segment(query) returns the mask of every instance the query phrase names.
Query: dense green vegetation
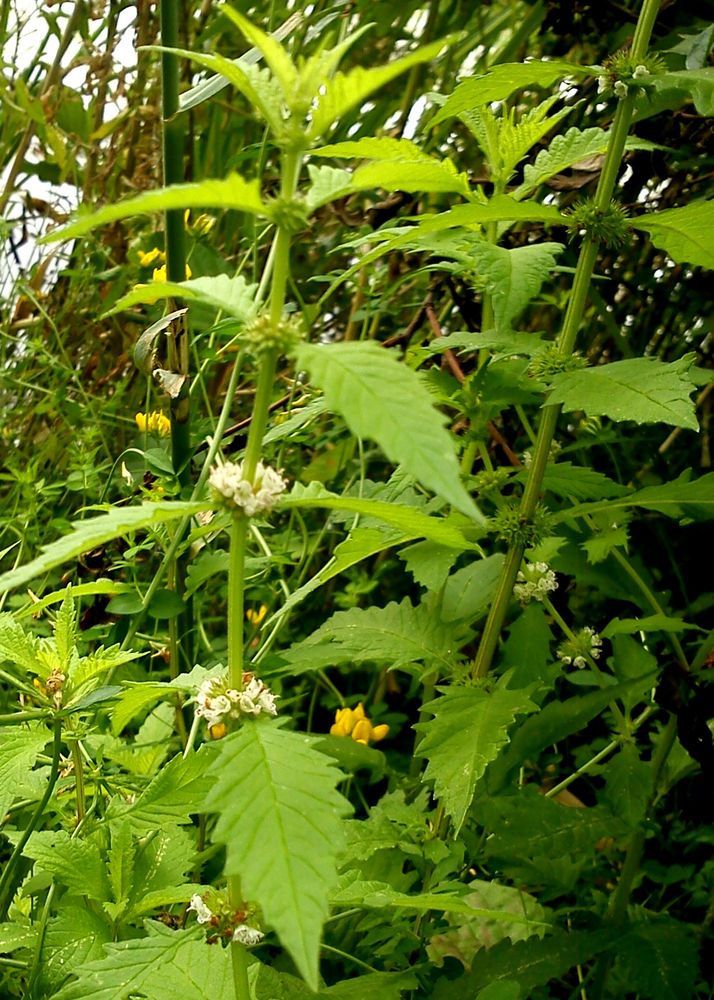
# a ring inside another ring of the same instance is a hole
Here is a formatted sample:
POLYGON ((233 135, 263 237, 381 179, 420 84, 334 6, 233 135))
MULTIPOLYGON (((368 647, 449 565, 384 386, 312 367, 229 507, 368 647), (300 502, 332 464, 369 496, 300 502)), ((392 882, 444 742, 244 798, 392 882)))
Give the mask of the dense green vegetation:
POLYGON ((7 257, 0 266, 2 447, 0 531, 0 996, 34 999, 337 1000, 703 999, 714 995, 711 944, 714 914, 711 588, 707 545, 714 504, 710 451, 713 174, 714 29, 695 4, 501 2, 334 2, 213 5, 209 2, 0 4, 3 47, 0 204, 7 257))

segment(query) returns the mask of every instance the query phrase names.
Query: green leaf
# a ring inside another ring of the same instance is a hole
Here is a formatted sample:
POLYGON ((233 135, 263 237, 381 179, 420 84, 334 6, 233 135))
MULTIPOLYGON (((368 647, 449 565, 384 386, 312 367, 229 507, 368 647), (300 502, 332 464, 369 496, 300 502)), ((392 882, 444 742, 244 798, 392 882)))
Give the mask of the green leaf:
POLYGON ((641 760, 636 746, 631 743, 625 743, 618 754, 606 765, 604 773, 607 782, 604 794, 604 800, 614 815, 632 828, 636 827, 644 818, 647 802, 652 786, 653 777, 651 763, 641 760))
POLYGON ((466 226, 483 226, 493 222, 507 222, 530 221, 563 225, 563 215, 555 206, 539 204, 533 201, 520 202, 510 195, 499 194, 492 197, 482 204, 476 203, 465 205, 459 205, 445 212, 419 217, 418 232, 435 232, 444 229, 466 226))
POLYGON ((682 632, 688 630, 697 630, 698 626, 688 623, 677 617, 670 617, 663 614, 657 614, 640 618, 621 619, 617 617, 611 620, 608 624, 600 633, 602 637, 609 638, 621 634, 633 635, 642 632, 682 632))
POLYGON ((398 529, 408 538, 421 537, 450 548, 464 550, 472 547, 457 527, 446 519, 432 517, 408 505, 352 496, 339 496, 324 489, 320 483, 314 482, 305 487, 296 482, 290 494, 281 499, 280 507, 322 508, 351 511, 369 517, 375 518, 398 529))
POLYGON ((286 103, 289 105, 294 94, 297 80, 297 71, 288 54, 275 36, 265 33, 228 3, 222 5, 221 12, 238 27, 246 39, 250 43, 262 53, 267 65, 280 84, 286 103))
POLYGON ((70 672, 70 668, 77 659, 77 655, 75 647, 76 637, 76 622, 75 609, 71 586, 67 586, 66 595, 55 617, 54 630, 54 641, 60 670, 66 674, 70 672))
POLYGON ((592 75, 593 69, 560 60, 532 60, 524 63, 505 63, 495 66, 486 74, 469 78, 458 85, 432 120, 432 125, 496 101, 504 101, 516 91, 533 85, 548 88, 565 78, 592 75))
POLYGON ((467 174, 458 172, 450 160, 422 159, 416 162, 406 161, 381 161, 360 167, 355 172, 352 178, 351 189, 355 191, 381 188, 388 191, 399 190, 410 192, 437 192, 458 194, 466 198, 471 194, 467 174))
POLYGON ((202 277, 178 283, 156 281, 146 284, 139 284, 117 301, 106 315, 113 315, 140 303, 152 304, 160 300, 178 298, 190 303, 196 301, 220 310, 242 322, 248 321, 256 312, 255 297, 257 285, 247 282, 243 276, 230 277, 226 275, 219 275, 214 277, 202 277))
POLYGON ((428 541, 422 541, 401 550, 399 556, 404 562, 407 569, 421 586, 430 591, 437 591, 443 586, 456 559, 456 553, 452 550, 428 541))
POLYGON ((62 903, 57 914, 48 922, 41 954, 41 982, 52 991, 52 997, 55 990, 62 985, 70 974, 79 975, 88 963, 101 959, 103 955, 103 945, 111 941, 111 929, 108 923, 86 905, 68 904, 62 903))
POLYGON ((29 724, 0 729, 0 826, 4 821, 5 815, 18 793, 18 786, 25 781, 37 758, 51 738, 43 724, 29 724))
MULTIPOLYGON (((602 129, 594 127, 583 130, 574 127, 554 137, 548 147, 539 152, 533 164, 526 165, 523 172, 524 182, 513 192, 513 196, 519 200, 524 197, 553 176, 581 161, 606 152, 610 141, 610 133, 602 129)), ((657 149, 658 145, 641 139, 629 138, 626 144, 626 150, 657 149)))
POLYGON ((325 81, 324 89, 317 97, 317 106, 313 109, 307 137, 313 141, 324 135, 343 114, 362 102, 373 92, 406 71, 419 64, 432 61, 444 47, 444 41, 437 41, 385 66, 368 69, 357 67, 346 73, 338 72, 330 79, 325 81))
POLYGON ((673 919, 659 919, 652 923, 639 925, 623 937, 618 946, 616 972, 628 991, 636 991, 638 995, 649 1000, 691 1000, 698 977, 699 953, 696 929, 673 919))
POLYGON ((19 949, 33 947, 36 939, 36 932, 34 928, 25 926, 19 924, 6 922, 7 923, 0 923, 0 954, 4 955, 9 954, 19 949))
POLYGON ((536 683, 544 684, 547 678, 546 668, 550 660, 551 629, 547 623, 543 606, 538 602, 531 602, 510 627, 508 638, 504 644, 499 664, 504 672, 510 670, 509 688, 520 689, 536 683))
POLYGON ((454 628, 443 625, 425 604, 414 608, 407 597, 400 604, 392 602, 385 607, 356 608, 334 614, 308 639, 293 646, 281 656, 292 672, 300 673, 342 663, 374 661, 380 664, 403 669, 414 663, 423 662, 428 666, 438 665, 439 672, 451 672, 458 649, 454 628))
POLYGON ((135 880, 135 870, 136 848, 129 823, 122 821, 115 824, 112 830, 111 846, 108 852, 108 873, 111 886, 111 892, 114 902, 105 902, 105 911, 115 920, 122 916, 126 910, 135 880))
POLYGON ((461 482, 453 439, 445 427, 446 419, 434 406, 429 392, 417 374, 396 360, 395 355, 371 342, 347 342, 330 345, 301 345, 297 352, 297 363, 308 370, 314 382, 323 389, 327 406, 341 414, 355 435, 375 440, 393 463, 399 464, 418 481, 441 496, 459 510, 477 520, 483 520, 461 482))
POLYGON ((501 552, 479 560, 476 560, 452 574, 447 579, 439 612, 442 620, 449 623, 458 621, 473 622, 486 612, 495 593, 505 558, 501 552))
POLYGON ((0 614, 0 660, 5 660, 29 673, 36 674, 41 673, 39 644, 37 639, 25 632, 24 628, 17 622, 11 614, 4 612, 0 614))
POLYGON ((212 789, 206 800, 206 808, 219 813, 213 839, 226 845, 226 874, 239 876, 245 897, 259 903, 267 923, 273 926, 308 985, 317 990, 319 946, 322 926, 328 912, 328 893, 336 882, 336 857, 343 840, 341 817, 350 812, 350 806, 334 788, 341 775, 326 757, 312 748, 310 738, 268 723, 249 723, 220 743, 220 755, 211 770, 212 789))
POLYGON ((418 348, 430 355, 450 350, 461 352, 475 352, 484 349, 491 351, 497 356, 530 356, 542 351, 544 345, 540 334, 507 332, 497 334, 489 332, 482 333, 466 331, 448 334, 418 348))
POLYGON ((40 868, 75 893, 102 902, 108 897, 109 887, 98 845, 72 837, 65 831, 40 831, 32 834, 23 851, 25 856, 35 861, 40 868))
POLYGON ((654 104, 656 109, 659 102, 665 107, 676 107, 684 102, 684 96, 690 96, 698 113, 706 118, 714 115, 714 67, 706 66, 701 68, 682 70, 658 74, 652 77, 651 90, 638 105, 638 117, 647 116, 648 104, 654 104))
POLYGON ((55 242, 79 237, 102 225, 140 214, 162 213, 171 210, 193 208, 215 208, 239 211, 271 218, 272 214, 270 207, 261 201, 258 180, 247 181, 238 174, 234 173, 222 180, 216 179, 204 180, 198 183, 177 185, 148 192, 122 202, 108 205, 92 213, 78 215, 73 222, 43 238, 42 242, 55 242))
POLYGON ((454 823, 456 834, 460 830, 472 801, 477 783, 484 773, 489 762, 495 759, 508 740, 508 729, 518 714, 533 711, 536 707, 523 692, 500 689, 489 692, 481 688, 452 687, 435 700, 424 705, 423 710, 435 716, 430 722, 417 724, 414 728, 424 734, 415 754, 428 760, 424 780, 433 781, 435 794, 454 823))
POLYGON ((150 1000, 215 1000, 232 995, 233 987, 230 954, 227 949, 212 947, 197 938, 199 931, 172 930, 155 923, 146 922, 147 936, 136 939, 104 945, 105 957, 82 965, 78 980, 63 987, 52 1000, 127 1000, 138 995, 150 1000))
POLYGON ((543 243, 507 249, 485 242, 473 244, 472 252, 477 272, 493 302, 496 334, 503 334, 509 331, 513 321, 537 294, 554 266, 555 259, 565 248, 559 243, 543 243))
POLYGON ((621 498, 603 502, 577 505, 568 512, 562 512, 555 515, 557 521, 635 506, 656 511, 667 516, 678 519, 706 520, 714 517, 714 472, 691 481, 691 471, 686 471, 675 480, 662 485, 649 487, 627 494, 621 498))
POLYGON ((591 368, 562 373, 553 379, 548 402, 562 404, 565 411, 582 410, 591 416, 607 416, 614 420, 631 420, 639 424, 661 422, 696 430, 698 426, 694 405, 689 397, 695 387, 686 374, 693 360, 691 353, 670 364, 648 357, 629 359, 591 368))
POLYGON ((473 1000, 475 991, 503 981, 518 981, 524 996, 529 996, 536 987, 546 984, 561 977, 576 965, 583 964, 609 947, 618 936, 618 932, 613 930, 599 931, 576 931, 569 933, 558 930, 542 939, 534 938, 512 944, 509 940, 501 942, 480 954, 477 968, 469 975, 454 981, 440 981, 433 994, 433 1000, 473 1000))
POLYGON ((400 1000, 406 990, 414 989, 417 985, 417 980, 412 973, 398 972, 400 973, 372 973, 340 982, 320 991, 319 997, 328 1000, 400 1000))
POLYGON ((155 503, 147 502, 135 507, 113 507, 105 514, 72 523, 70 531, 58 540, 43 547, 42 554, 32 561, 0 576, 0 593, 22 585, 37 576, 78 557, 83 553, 130 532, 141 530, 197 513, 210 507, 207 501, 199 502, 168 501, 155 503))
POLYGON ((509 980, 504 980, 500 982, 491 984, 484 989, 480 991, 474 1000, 519 1000, 521 993, 520 987, 517 982, 509 980))
POLYGON ((146 833, 168 824, 189 823, 191 815, 199 812, 204 798, 212 784, 207 773, 215 753, 214 746, 205 745, 185 758, 179 754, 169 761, 152 780, 133 804, 126 807, 115 797, 107 811, 107 818, 125 820, 135 833, 146 833))
POLYGON ((310 214, 319 207, 331 201, 345 196, 350 193, 353 174, 349 171, 328 166, 318 166, 310 164, 308 169, 311 185, 307 193, 305 202, 310 214))
POLYGON ((670 258, 678 263, 688 263, 710 269, 714 269, 714 241, 711 234, 714 227, 714 201, 694 200, 685 206, 639 217, 631 222, 632 227, 647 232, 655 246, 666 251, 670 258))
POLYGON ((437 161, 410 140, 401 138, 381 137, 367 137, 357 140, 349 140, 324 146, 311 151, 311 156, 351 159, 364 159, 380 161, 419 162, 433 163, 437 161))
MULTIPOLYGON (((545 489, 562 497, 567 497, 578 500, 593 500, 621 496, 627 493, 627 488, 617 483, 601 473, 591 468, 575 466, 569 462, 558 462, 546 466, 543 485, 545 489)), ((525 483, 526 473, 519 473, 518 479, 525 483)))

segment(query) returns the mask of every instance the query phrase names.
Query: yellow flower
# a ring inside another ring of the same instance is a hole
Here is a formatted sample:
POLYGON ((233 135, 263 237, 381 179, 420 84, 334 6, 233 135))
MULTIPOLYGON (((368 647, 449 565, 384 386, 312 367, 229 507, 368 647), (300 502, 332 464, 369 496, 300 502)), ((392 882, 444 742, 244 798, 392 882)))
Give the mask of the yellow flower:
POLYGON ((331 726, 330 734, 340 736, 350 736, 354 741, 366 746, 371 742, 379 742, 389 734, 389 725, 383 724, 374 727, 365 714, 363 704, 359 703, 355 709, 345 708, 336 710, 335 723, 331 726))
POLYGON ((143 267, 148 267, 158 260, 164 262, 166 258, 165 252, 157 248, 153 248, 150 252, 138 251, 139 264, 143 267))
POLYGON ((161 436, 169 436, 171 429, 170 419, 159 411, 154 411, 148 414, 140 413, 135 414, 135 421, 140 432, 145 433, 155 433, 161 436))
MULTIPOLYGON (((152 275, 152 280, 155 282, 167 282, 167 273, 166 264, 161 265, 163 266, 154 269, 152 275)), ((185 273, 186 279, 190 279, 192 275, 192 271, 187 263, 185 269, 185 273)))
POLYGON ((262 603, 258 609, 246 609, 245 616, 249 623, 255 626, 259 625, 264 619, 267 613, 267 606, 262 603))

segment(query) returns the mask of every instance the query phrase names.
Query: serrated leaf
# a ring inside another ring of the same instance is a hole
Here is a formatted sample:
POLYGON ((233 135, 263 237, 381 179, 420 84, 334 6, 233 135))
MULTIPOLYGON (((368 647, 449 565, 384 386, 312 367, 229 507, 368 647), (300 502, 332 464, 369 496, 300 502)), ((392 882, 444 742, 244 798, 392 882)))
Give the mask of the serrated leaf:
POLYGON ((75 609, 71 586, 67 586, 66 595, 56 615, 54 625, 54 640, 60 670, 66 674, 70 672, 72 661, 78 659, 75 648, 76 632, 76 622, 75 609))
POLYGON ((617 971, 628 990, 633 990, 647 1000, 690 1000, 694 993, 699 963, 696 929, 672 919, 661 919, 649 924, 641 924, 623 937, 617 948, 617 971))
POLYGON ((684 96, 690 96, 698 113, 706 117, 714 116, 714 67, 706 66, 701 68, 675 71, 653 75, 650 88, 642 101, 638 102, 638 117, 645 117, 648 111, 652 112, 648 105, 654 105, 656 111, 659 103, 664 107, 675 107, 682 104, 684 96))
POLYGON ((582 964, 608 948, 618 936, 618 932, 613 930, 591 932, 577 931, 569 933, 558 930, 542 939, 534 938, 512 944, 507 940, 499 943, 479 956, 478 966, 471 974, 454 981, 439 983, 434 991, 433 1000, 473 1000, 475 991, 502 981, 517 981, 524 995, 528 996, 537 987, 559 978, 575 965, 582 964))
POLYGON ((605 560, 616 547, 627 548, 629 537, 626 525, 597 531, 593 536, 582 543, 582 547, 587 554, 588 561, 594 565, 605 560))
POLYGON ((286 103, 290 104, 294 93, 297 80, 297 71, 292 61, 278 39, 273 35, 265 33, 255 24, 241 14, 229 4, 224 4, 221 9, 223 14, 236 25, 246 39, 250 43, 262 53, 267 65, 280 84, 286 103))
POLYGON ((563 225, 563 215, 556 206, 539 204, 533 201, 520 202, 510 195, 499 194, 492 197, 482 204, 478 203, 457 206, 445 212, 420 217, 417 228, 419 232, 435 232, 444 229, 466 226, 482 226, 492 222, 507 222, 530 221, 563 225))
POLYGON ((21 725, 0 729, 0 826, 4 821, 5 815, 16 796, 18 785, 25 780, 28 774, 32 769, 38 756, 50 740, 51 736, 43 724, 21 725))
POLYGON ((111 940, 111 929, 108 923, 86 906, 71 904, 61 906, 57 915, 48 921, 41 954, 41 980, 44 986, 51 988, 54 997, 54 990, 61 986, 70 974, 78 973, 89 963, 102 958, 103 945, 111 940))
POLYGON ((65 831, 40 831, 32 834, 23 851, 24 856, 35 861, 40 868, 73 892, 101 902, 108 897, 109 887, 98 845, 77 838, 73 838, 65 831))
POLYGON ((456 553, 452 550, 428 541, 422 541, 401 550, 399 556, 417 583, 426 589, 432 591, 437 591, 443 586, 456 559, 456 553))
POLYGON ((132 805, 124 807, 114 798, 106 814, 108 819, 125 821, 137 833, 149 832, 167 824, 177 824, 188 823, 191 815, 201 811, 201 805, 211 783, 207 773, 215 752, 213 746, 205 745, 187 757, 178 754, 162 768, 132 805))
MULTIPOLYGON (((571 167, 576 163, 606 152, 610 141, 610 133, 602 129, 594 127, 583 130, 574 127, 561 134, 555 136, 547 148, 539 152, 533 164, 525 165, 523 174, 524 182, 512 193, 517 199, 522 198, 556 174, 571 167)), ((657 149, 657 145, 648 141, 629 138, 626 143, 625 150, 657 149)))
POLYGON ((415 753, 429 761, 423 779, 434 783, 435 794, 448 815, 452 817, 456 833, 460 830, 472 801, 477 783, 484 773, 489 762, 494 760, 508 740, 508 729, 518 714, 534 711, 536 707, 523 692, 500 689, 488 692, 481 688, 452 687, 435 700, 424 705, 423 710, 435 716, 430 722, 417 724, 414 728, 424 734, 415 753))
POLYGON ((523 63, 507 63, 496 65, 486 74, 469 78, 458 85, 432 120, 432 125, 496 101, 504 101, 516 91, 534 85, 547 88, 565 78, 589 75, 593 72, 589 67, 584 67, 561 60, 533 60, 523 63))
POLYGON ((318 95, 317 105, 313 110, 310 124, 308 128, 308 137, 313 141, 326 133, 329 129, 343 114, 362 102, 373 92, 414 66, 433 60, 444 47, 444 42, 437 41, 385 66, 366 69, 357 67, 345 73, 339 72, 325 82, 324 91, 318 95))
MULTIPOLYGON (((678 263, 688 263, 710 269, 714 269, 714 241, 711 236, 714 225, 714 201, 694 200, 685 206, 643 216, 631 221, 632 227, 647 232, 655 246, 666 251, 670 258, 678 263)), ((714 88, 714 74, 712 80, 714 88)))
POLYGON ((196 208, 215 208, 239 211, 271 218, 272 214, 270 207, 261 201, 258 180, 246 180, 237 173, 232 173, 225 179, 210 179, 191 184, 182 184, 147 192, 122 202, 108 205, 92 213, 79 215, 68 225, 47 235, 42 241, 47 243, 76 238, 100 226, 137 215, 196 208))
POLYGON ((419 349, 430 355, 450 350, 461 352, 475 352, 484 349, 491 351, 497 356, 531 356, 542 350, 544 346, 540 334, 511 332, 495 333, 487 332, 483 333, 463 331, 445 335, 432 341, 426 345, 422 345, 419 349))
POLYGON ((311 739, 268 722, 247 724, 221 742, 220 755, 211 769, 213 787, 206 799, 206 808, 219 813, 213 839, 226 845, 226 874, 239 876, 246 897, 259 903, 267 923, 273 926, 308 985, 317 990, 319 944, 323 924, 328 912, 328 893, 336 882, 336 857, 343 840, 341 817, 350 812, 350 806, 334 788, 341 776, 326 757, 311 747, 311 739))
POLYGON ((65 986, 54 996, 52 1000, 127 1000, 138 995, 150 1000, 210 1000, 231 995, 233 988, 230 954, 227 949, 211 947, 197 937, 202 931, 171 930, 155 923, 146 922, 147 936, 127 941, 104 945, 105 957, 83 965, 76 981, 65 986))
POLYGON ((311 185, 306 196, 305 203, 310 214, 319 207, 331 201, 345 196, 350 193, 353 174, 347 170, 326 166, 318 166, 311 164, 307 167, 311 185))
POLYGON ((379 664, 404 668, 412 663, 423 662, 428 666, 438 666, 440 672, 449 672, 453 667, 458 648, 453 626, 447 629, 425 605, 414 607, 406 597, 400 604, 392 602, 385 607, 356 608, 334 614, 308 639, 291 647, 282 657, 292 672, 300 673, 346 662, 363 662, 373 660, 379 664))
POLYGON ((555 259, 565 248, 559 243, 542 243, 510 249, 506 249, 484 241, 473 245, 472 252, 477 272, 492 300, 496 334, 503 334, 509 331, 513 321, 537 294, 555 264, 555 259))
POLYGON ((111 844, 107 855, 108 863, 108 873, 112 896, 114 902, 105 902, 105 911, 115 920, 119 919, 126 911, 134 882, 136 847, 130 826, 125 820, 114 824, 112 831, 111 844))
POLYGON ((400 1000, 406 990, 416 988, 417 980, 412 973, 399 972, 397 973, 372 973, 340 982, 320 991, 319 996, 325 1000, 400 1000))
POLYGON ((467 542, 460 530, 443 518, 432 517, 413 507, 398 503, 390 503, 374 499, 349 496, 340 496, 327 491, 320 483, 314 482, 305 487, 297 482, 290 493, 282 498, 280 504, 281 508, 301 507, 352 511, 370 518, 374 518, 402 531, 407 537, 423 537, 446 547, 463 550, 471 547, 471 543, 467 542))
POLYGON ((613 814, 632 828, 636 827, 644 818, 648 798, 652 788, 652 770, 651 763, 642 760, 635 745, 631 743, 625 743, 615 757, 606 765, 604 773, 606 783, 604 799, 613 814))
POLYGON ((657 614, 640 618, 621 619, 617 617, 611 620, 605 628, 601 630, 600 635, 605 638, 610 638, 616 635, 623 634, 631 635, 643 632, 663 631, 668 632, 680 632, 693 629, 698 630, 698 626, 685 622, 680 618, 667 616, 663 614, 657 614))
POLYGON ((178 298, 188 302, 196 301, 222 311, 244 323, 256 312, 255 295, 257 285, 247 282, 242 275, 231 277, 222 274, 212 277, 202 277, 182 282, 154 282, 136 285, 131 291, 118 300, 106 315, 112 315, 140 303, 151 304, 161 300, 178 298))
MULTIPOLYGON (((594 500, 621 496, 627 493, 627 488, 591 468, 575 466, 569 462, 559 462, 547 465, 544 476, 544 489, 563 497, 569 497, 576 500, 594 500)), ((518 479, 524 482, 526 474, 520 473, 518 479)))
POLYGON ((547 622, 543 606, 537 601, 528 605, 510 627, 508 637, 504 645, 499 663, 504 672, 510 669, 509 688, 520 689, 539 682, 543 684, 546 680, 546 667, 550 659, 551 630, 547 622))
POLYGON ((448 622, 466 621, 470 624, 486 612, 497 587, 505 556, 501 553, 496 553, 485 558, 474 561, 451 574, 446 581, 440 608, 441 621, 448 622))
POLYGON ((5 955, 20 949, 33 947, 36 939, 36 930, 33 928, 14 923, 7 922, 5 923, 0 923, 0 954, 5 955))
POLYGON ((614 420, 631 420, 639 424, 661 422, 695 430, 699 427, 693 402, 689 398, 695 387, 686 374, 694 355, 688 355, 670 364, 648 357, 629 359, 591 368, 562 373, 553 378, 548 403, 561 403, 565 411, 582 410, 591 416, 606 416, 614 420))
POLYGON ((449 160, 422 159, 417 161, 380 161, 359 167, 353 174, 351 188, 355 191, 381 188, 388 191, 399 190, 410 192, 431 192, 454 193, 467 198, 471 192, 466 173, 459 173, 449 160))
POLYGON ((89 550, 128 533, 164 523, 194 514, 211 506, 206 502, 194 502, 173 501, 169 502, 147 502, 135 507, 113 507, 108 513, 72 523, 70 531, 58 540, 43 547, 42 554, 31 562, 12 570, 0 576, 0 593, 17 587, 89 550))
POLYGON ((41 673, 40 658, 38 640, 26 632, 10 613, 4 612, 0 614, 0 660, 8 661, 30 673, 41 673))
POLYGON ((446 418, 434 407, 430 394, 417 374, 396 360, 395 355, 371 342, 347 342, 331 345, 301 345, 297 352, 297 364, 309 371, 312 379, 323 389, 327 405, 343 417, 354 434, 376 441, 391 461, 400 465, 418 481, 441 496, 459 510, 476 520, 483 520, 461 482, 453 439, 445 428, 446 418))
POLYGON ((556 521, 565 520, 572 516, 583 516, 635 506, 655 511, 674 518, 681 519, 705 520, 714 517, 714 472, 691 481, 691 471, 686 471, 675 480, 659 486, 648 487, 628 494, 620 498, 599 503, 582 504, 571 508, 570 512, 559 513, 554 516, 556 521))

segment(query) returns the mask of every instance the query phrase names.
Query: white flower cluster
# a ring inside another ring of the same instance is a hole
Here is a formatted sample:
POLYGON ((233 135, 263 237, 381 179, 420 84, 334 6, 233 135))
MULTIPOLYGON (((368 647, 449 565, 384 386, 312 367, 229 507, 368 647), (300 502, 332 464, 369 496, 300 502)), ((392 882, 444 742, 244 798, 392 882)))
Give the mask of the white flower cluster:
MULTIPOLYGON (((195 912, 197 921, 201 925, 209 924, 216 927, 225 922, 226 916, 225 911, 222 916, 213 912, 199 894, 194 894, 191 898, 187 910, 195 912)), ((231 939, 246 946, 252 946, 258 944, 265 936, 263 932, 244 923, 239 923, 234 928, 231 939)))
POLYGON ((564 665, 572 665, 579 669, 586 667, 588 657, 594 660, 599 659, 602 646, 602 640, 596 631, 590 627, 583 627, 572 639, 565 642, 558 648, 558 657, 564 665))
POLYGON ((526 604, 533 600, 542 600, 548 593, 557 589, 558 585, 554 571, 550 570, 547 564, 543 562, 526 563, 523 570, 518 573, 517 581, 514 587, 514 594, 521 604, 526 604))
MULTIPOLYGON (((602 75, 598 77, 598 94, 608 96, 612 93, 619 99, 624 99, 627 95, 629 91, 628 84, 623 80, 619 79, 613 81, 611 77, 607 75, 602 75)), ((632 81, 638 81, 650 76, 650 72, 645 65, 638 64, 632 72, 632 81)))
POLYGON ((243 463, 220 462, 213 467, 209 477, 209 483, 216 499, 230 507, 241 509, 246 516, 252 516, 272 510, 279 500, 287 485, 280 473, 271 467, 258 462, 252 483, 243 477, 243 463))
POLYGON ((198 924, 209 924, 214 918, 214 914, 206 904, 203 899, 198 893, 191 896, 187 910, 195 912, 198 924))
POLYGON ((273 716, 277 716, 276 697, 257 677, 247 672, 243 675, 244 687, 242 691, 226 687, 225 680, 220 678, 209 678, 202 683, 198 690, 196 700, 196 716, 204 718, 209 729, 219 725, 227 717, 236 718, 242 715, 258 716, 261 712, 273 716))
POLYGON ((238 924, 233 931, 232 940, 240 943, 246 946, 251 946, 259 943, 265 937, 264 933, 245 924, 238 924))

